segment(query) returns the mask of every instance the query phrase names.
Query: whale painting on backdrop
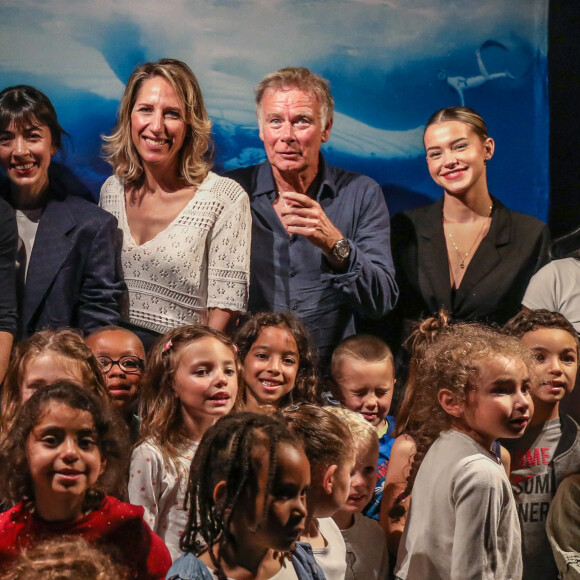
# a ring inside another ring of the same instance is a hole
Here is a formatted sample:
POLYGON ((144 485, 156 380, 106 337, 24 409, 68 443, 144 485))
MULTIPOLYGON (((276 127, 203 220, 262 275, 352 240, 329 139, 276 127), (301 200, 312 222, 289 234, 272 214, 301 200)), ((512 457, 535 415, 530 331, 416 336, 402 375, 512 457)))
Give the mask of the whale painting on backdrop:
POLYGON ((334 128, 324 151, 330 163, 367 174, 383 186, 391 212, 430 202, 441 195, 427 173, 422 142, 423 125, 433 111, 444 106, 466 104, 482 114, 496 143, 496 153, 488 169, 490 191, 511 208, 546 219, 548 202, 547 0, 344 0, 100 0, 96 2, 72 2, 68 0, 4 0, 0 8, 0 88, 21 83, 34 85, 50 97, 70 138, 62 162, 72 170, 95 198, 111 169, 100 157, 101 135, 111 131, 124 84, 136 65, 168 56, 186 61, 198 77, 214 127, 216 171, 220 172, 262 161, 265 156, 256 125, 253 97, 254 88, 263 75, 283 66, 304 65, 330 80, 336 106, 334 128))

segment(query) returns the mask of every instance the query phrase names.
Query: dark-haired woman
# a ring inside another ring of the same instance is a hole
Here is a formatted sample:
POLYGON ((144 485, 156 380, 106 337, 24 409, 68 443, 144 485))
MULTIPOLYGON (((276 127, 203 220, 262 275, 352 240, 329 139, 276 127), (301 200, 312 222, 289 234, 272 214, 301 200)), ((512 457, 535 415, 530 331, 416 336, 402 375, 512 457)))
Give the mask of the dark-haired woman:
POLYGON ((404 212, 393 218, 393 249, 400 293, 396 313, 403 324, 402 337, 409 335, 409 322, 437 314, 443 305, 454 319, 460 321, 477 321, 502 324, 519 311, 526 287, 532 275, 547 259, 549 236, 547 226, 533 217, 510 210, 488 192, 487 167, 494 154, 494 143, 481 116, 468 107, 451 107, 435 112, 427 123, 424 135, 427 163, 431 177, 444 191, 443 197, 433 204, 404 212))
POLYGON ((49 170, 52 158, 60 148, 64 132, 59 123, 52 103, 43 93, 30 86, 21 85, 7 88, 0 93, 0 164, 8 179, 0 188, 2 194, 15 210, 18 225, 19 243, 17 260, 18 338, 24 338, 41 329, 77 328, 88 334, 102 325, 118 324, 119 320, 119 304, 124 286, 117 273, 116 246, 117 223, 114 218, 90 202, 72 195, 51 178, 49 170))

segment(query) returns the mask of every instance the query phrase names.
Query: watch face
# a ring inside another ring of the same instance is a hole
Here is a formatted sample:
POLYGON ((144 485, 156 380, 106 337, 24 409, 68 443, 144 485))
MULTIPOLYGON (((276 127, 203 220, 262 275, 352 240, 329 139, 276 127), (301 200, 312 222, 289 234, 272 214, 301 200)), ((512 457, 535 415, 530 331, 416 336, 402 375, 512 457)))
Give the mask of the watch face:
POLYGON ((343 238, 337 242, 334 248, 333 252, 339 259, 344 260, 348 258, 350 254, 350 246, 347 240, 343 238))

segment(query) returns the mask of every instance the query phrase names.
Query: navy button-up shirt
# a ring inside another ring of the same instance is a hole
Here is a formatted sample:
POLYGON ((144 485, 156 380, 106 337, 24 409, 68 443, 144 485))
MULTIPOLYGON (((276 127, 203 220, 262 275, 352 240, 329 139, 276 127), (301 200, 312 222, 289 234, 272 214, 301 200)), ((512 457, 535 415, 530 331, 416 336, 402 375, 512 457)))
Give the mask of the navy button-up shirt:
POLYGON ((308 325, 323 360, 328 360, 334 348, 342 338, 354 334, 354 311, 358 311, 363 317, 378 319, 388 313, 394 306, 398 293, 394 277, 394 268, 391 255, 389 215, 382 191, 377 183, 368 177, 327 165, 321 154, 319 163, 320 186, 314 198, 321 206, 331 221, 349 241, 351 248, 349 268, 345 273, 335 273, 320 249, 300 235, 288 235, 272 205, 276 195, 277 188, 269 162, 233 171, 227 175, 239 182, 249 194, 252 214, 252 240, 250 285, 248 311, 293 311, 308 325))

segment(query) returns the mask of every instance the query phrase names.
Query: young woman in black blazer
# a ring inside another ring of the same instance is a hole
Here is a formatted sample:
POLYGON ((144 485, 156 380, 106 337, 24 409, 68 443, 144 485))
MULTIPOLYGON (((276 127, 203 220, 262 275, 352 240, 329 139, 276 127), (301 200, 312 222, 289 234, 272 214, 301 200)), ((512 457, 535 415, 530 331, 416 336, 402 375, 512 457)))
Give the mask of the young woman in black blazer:
POLYGON ((508 209, 487 190, 487 167, 494 154, 494 143, 481 116, 468 107, 449 107, 435 112, 426 124, 424 139, 428 169, 433 180, 443 188, 444 196, 435 203, 399 214, 393 218, 393 247, 400 297, 394 316, 399 341, 408 335, 411 321, 437 314, 443 305, 455 320, 503 324, 520 310, 522 298, 530 278, 546 261, 549 238, 547 226, 535 218, 508 209))

